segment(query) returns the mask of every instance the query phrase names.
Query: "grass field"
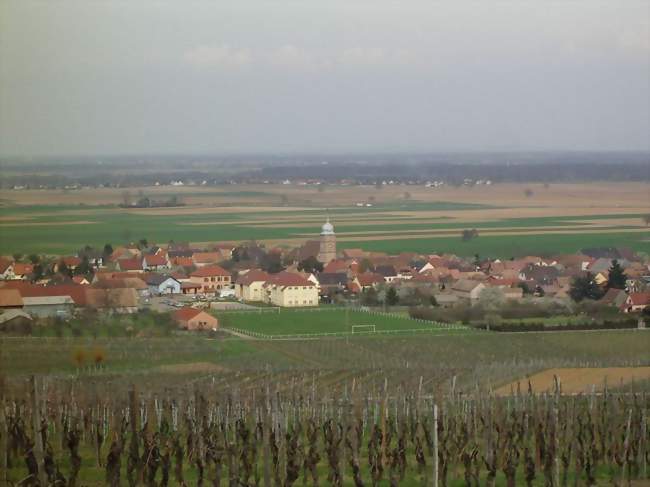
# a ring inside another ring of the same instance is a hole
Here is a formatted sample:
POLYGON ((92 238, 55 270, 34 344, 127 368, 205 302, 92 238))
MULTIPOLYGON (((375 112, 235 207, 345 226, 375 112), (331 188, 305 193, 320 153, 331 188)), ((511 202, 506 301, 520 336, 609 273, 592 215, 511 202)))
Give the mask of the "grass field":
POLYGON ((117 206, 121 201, 121 191, 117 189, 62 191, 47 190, 3 191, 0 208, 0 253, 72 253, 87 244, 102 246, 108 242, 115 245, 143 238, 161 243, 173 240, 200 243, 219 241, 236 242, 255 239, 273 245, 295 245, 317 236, 321 223, 328 214, 335 225, 339 248, 359 248, 387 252, 410 251, 428 253, 452 252, 462 255, 478 254, 506 258, 529 253, 548 254, 577 251, 581 248, 599 246, 627 246, 637 251, 650 252, 650 234, 641 217, 649 212, 648 185, 639 183, 553 185, 549 187, 508 184, 477 188, 446 188, 434 190, 417 187, 386 187, 381 190, 364 186, 330 187, 323 193, 312 187, 259 185, 213 188, 140 188, 146 194, 158 198, 180 196, 189 206, 174 208, 122 209, 117 206), (460 233, 463 228, 477 228, 481 236, 469 242, 461 242, 460 233), (357 203, 371 200, 373 207, 358 207, 357 203), (534 197, 524 196, 524 187, 533 189, 534 197))
MULTIPOLYGON (((287 335, 312 335, 340 333, 352 333, 352 327, 356 325, 374 325, 376 332, 392 332, 397 333, 417 330, 447 333, 459 331, 429 322, 411 319, 405 316, 395 315, 354 310, 315 310, 308 311, 291 310, 255 312, 229 312, 217 314, 223 327, 270 336, 287 335)), ((355 329, 356 334, 363 330, 355 329)), ((471 329, 462 328, 466 332, 471 329)))

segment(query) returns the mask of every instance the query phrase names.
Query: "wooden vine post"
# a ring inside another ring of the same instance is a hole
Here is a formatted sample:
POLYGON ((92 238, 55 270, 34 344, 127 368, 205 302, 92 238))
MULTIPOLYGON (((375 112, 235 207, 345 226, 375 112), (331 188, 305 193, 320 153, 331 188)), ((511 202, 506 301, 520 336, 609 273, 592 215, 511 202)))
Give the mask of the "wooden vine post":
POLYGON ((432 429, 433 443, 433 487, 438 487, 438 423, 438 406, 434 403, 433 410, 433 425, 432 429))
POLYGON ((44 454, 41 430, 40 399, 37 380, 33 374, 30 378, 31 403, 32 411, 32 421, 34 437, 34 456, 36 460, 38 469, 38 479, 41 486, 47 485, 44 461, 44 454))

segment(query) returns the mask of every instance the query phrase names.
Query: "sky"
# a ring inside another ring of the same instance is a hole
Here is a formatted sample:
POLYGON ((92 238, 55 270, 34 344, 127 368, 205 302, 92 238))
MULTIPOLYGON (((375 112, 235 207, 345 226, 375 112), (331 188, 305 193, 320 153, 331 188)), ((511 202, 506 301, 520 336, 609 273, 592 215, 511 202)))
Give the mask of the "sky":
POLYGON ((0 0, 0 156, 32 157, 70 155, 279 153, 324 152, 547 150, 650 150, 650 1, 536 1, 332 0, 152 1, 68 1, 0 0))

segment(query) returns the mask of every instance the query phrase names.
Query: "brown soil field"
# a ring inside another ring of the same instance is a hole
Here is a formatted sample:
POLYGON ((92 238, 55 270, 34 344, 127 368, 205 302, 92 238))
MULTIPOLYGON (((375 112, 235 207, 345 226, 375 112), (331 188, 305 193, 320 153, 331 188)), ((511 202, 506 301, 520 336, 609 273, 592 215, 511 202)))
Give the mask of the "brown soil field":
POLYGON ((95 224, 98 222, 90 221, 67 221, 63 222, 17 222, 3 223, 3 226, 8 227, 17 227, 40 226, 59 226, 80 225, 95 224))
POLYGON ((568 394, 589 393, 593 388, 597 391, 603 391, 605 384, 610 388, 628 384, 634 381, 641 381, 650 379, 650 367, 644 367, 618 367, 596 368, 558 368, 548 369, 517 381, 505 385, 493 391, 498 395, 510 395, 512 391, 516 392, 518 381, 523 394, 527 391, 529 379, 534 393, 540 393, 554 391, 554 376, 559 377, 562 393, 568 394))
POLYGON ((313 207, 349 206, 357 202, 365 202, 372 198, 378 203, 405 200, 404 193, 410 193, 411 200, 465 202, 484 204, 523 207, 544 206, 558 208, 577 208, 586 207, 605 208, 650 206, 650 185, 643 183, 604 183, 552 184, 548 187, 538 184, 494 184, 490 186, 426 188, 422 186, 385 186, 379 190, 372 186, 328 186, 325 191, 319 192, 315 186, 279 185, 243 185, 220 187, 205 187, 195 186, 173 187, 169 186, 133 188, 86 188, 79 190, 4 190, 1 197, 9 203, 27 205, 43 204, 47 205, 66 204, 120 204, 125 190, 135 197, 141 192, 153 198, 162 198, 166 195, 176 194, 182 197, 187 204, 220 205, 226 203, 235 203, 243 206, 252 204, 276 207, 284 194, 294 206, 302 206, 307 203, 313 207), (235 192, 256 192, 265 194, 234 196, 235 192), (527 197, 524 192, 527 188, 533 191, 532 197, 527 197))
POLYGON ((205 362, 196 362, 192 363, 173 364, 165 365, 161 365, 155 368, 155 372, 168 373, 184 374, 197 373, 205 373, 224 372, 225 368, 216 364, 205 362))

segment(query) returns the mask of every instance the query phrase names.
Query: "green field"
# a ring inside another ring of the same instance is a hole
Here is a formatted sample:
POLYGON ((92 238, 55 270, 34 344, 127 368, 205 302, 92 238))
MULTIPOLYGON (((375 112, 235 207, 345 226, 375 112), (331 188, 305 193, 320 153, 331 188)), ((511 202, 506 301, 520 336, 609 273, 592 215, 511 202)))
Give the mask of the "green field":
POLYGON ((605 247, 627 247, 636 252, 650 253, 650 232, 644 233, 591 233, 557 234, 482 236, 467 242, 462 241, 456 237, 443 237, 401 240, 367 241, 355 243, 354 247, 359 247, 365 250, 392 253, 407 251, 422 253, 428 253, 432 252, 441 253, 449 252, 461 256, 471 256, 476 254, 498 258, 508 258, 526 255, 552 255, 562 253, 575 253, 584 248, 605 247))
MULTIPOLYGON (((478 254, 502 258, 514 257, 532 253, 547 254, 578 251, 582 248, 600 246, 625 246, 637 251, 650 253, 650 240, 641 223, 641 213, 613 215, 602 214, 582 217, 528 217, 473 221, 455 221, 466 210, 491 210, 491 206, 443 202, 413 202, 379 205, 370 209, 338 208, 327 212, 335 223, 339 249, 356 248, 393 253, 403 251, 430 253, 452 252, 462 256, 478 254), (481 233, 492 232, 467 242, 460 241, 460 231, 465 228, 476 228, 481 233), (639 225, 606 224, 612 218, 638 219, 639 225), (426 211, 446 211, 444 215, 426 217, 426 211), (393 211, 408 212, 408 217, 395 217, 393 211), (591 231, 588 223, 598 223, 603 226, 591 231), (514 231, 517 235, 498 235, 514 231), (572 233, 559 234, 552 231, 567 231, 572 233), (397 233, 402 237, 393 240, 397 233)), ((197 242, 264 240, 295 242, 316 237, 324 214, 322 209, 305 209, 290 213, 268 209, 258 214, 249 212, 205 213, 203 208, 197 208, 195 213, 180 215, 141 214, 109 206, 57 206, 36 205, 32 206, 5 206, 0 208, 0 217, 5 218, 0 224, 0 254, 35 253, 58 254, 72 253, 87 244, 101 248, 106 242, 116 245, 145 238, 163 244, 171 240, 197 242)))
MULTIPOLYGON (((324 335, 338 333, 344 334, 352 332, 352 326, 359 325, 374 325, 376 332, 384 332, 407 333, 415 330, 445 333, 458 332, 459 330, 425 321, 412 319, 405 316, 355 310, 332 310, 328 309, 300 310, 284 310, 268 310, 257 312, 230 312, 216 313, 222 327, 230 328, 269 336, 288 335, 324 335)), ((470 331, 470 329, 464 328, 460 331, 470 331)), ((355 330, 356 334, 362 330, 355 330)))

